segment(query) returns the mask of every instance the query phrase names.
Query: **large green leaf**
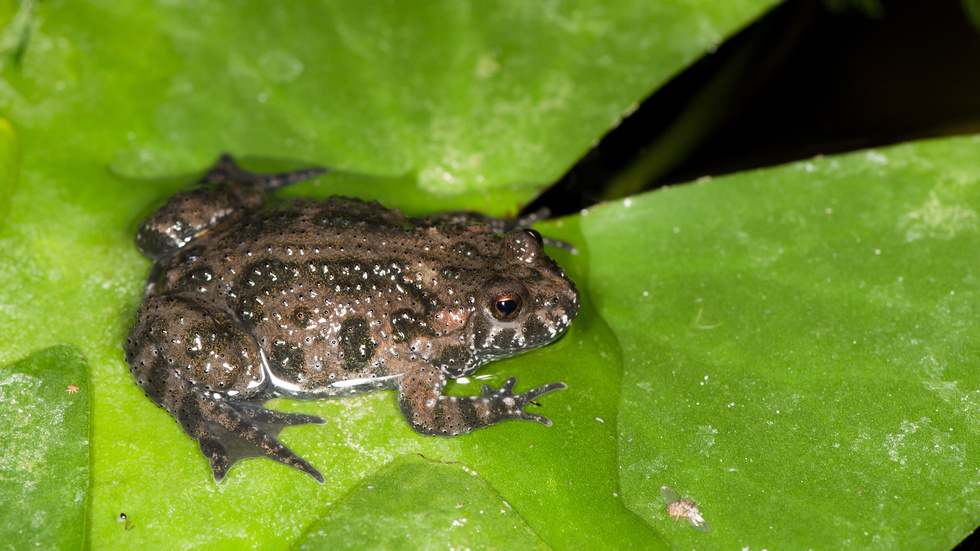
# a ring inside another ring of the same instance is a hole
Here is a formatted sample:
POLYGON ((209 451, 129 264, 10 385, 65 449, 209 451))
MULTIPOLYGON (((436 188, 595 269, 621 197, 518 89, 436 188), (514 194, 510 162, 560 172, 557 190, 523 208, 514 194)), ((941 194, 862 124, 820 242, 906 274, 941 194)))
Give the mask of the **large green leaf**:
POLYGON ((3 505, 3 513, 0 517, 0 538, 5 549, 81 549, 83 544, 89 468, 89 390, 85 363, 71 347, 61 346, 43 351, 22 361, 0 368, 0 417, 4 421, 0 431, 0 449, 4 450, 0 464, 0 501, 3 505))
POLYGON ((668 536, 684 549, 702 542, 710 548, 877 548, 946 549, 962 539, 980 522, 980 477, 975 456, 980 427, 980 377, 975 316, 980 290, 980 236, 975 206, 980 204, 980 139, 941 140, 800 163, 667 190, 596 208, 581 219, 581 232, 591 254, 590 289, 600 316, 609 323, 622 347, 624 375, 619 404, 620 481, 626 505, 643 518, 666 518, 657 491, 662 483, 699 502, 711 533, 665 525, 668 536))
POLYGON ((520 389, 562 379, 570 388, 539 400, 553 427, 514 422, 454 439, 423 438, 407 428, 390 393, 330 402, 273 402, 272 408, 321 414, 329 424, 287 429, 282 439, 326 474, 324 487, 297 471, 263 460, 242 461, 217 485, 195 444, 134 385, 121 352, 149 267, 131 245, 139 218, 226 150, 259 161, 327 164, 344 170, 288 191, 295 195, 351 194, 415 212, 463 207, 507 214, 568 167, 637 100, 772 3, 764 0, 702 4, 667 2, 447 2, 211 2, 143 4, 120 2, 2 2, 0 109, 19 134, 0 129, 4 181, 0 197, 11 205, 0 232, 0 365, 65 341, 85 353, 91 369, 93 451, 87 533, 93 547, 114 549, 188 546, 287 548, 316 541, 334 521, 358 527, 348 538, 328 533, 324 545, 374 545, 368 532, 413 524, 413 505, 388 497, 427 481, 424 532, 403 541, 502 542, 563 548, 697 546, 731 548, 948 547, 977 523, 976 468, 970 463, 980 383, 970 369, 976 223, 977 145, 974 140, 951 140, 778 168, 631 198, 541 228, 578 245, 581 254, 554 253, 583 290, 584 308, 567 337, 555 345, 481 370, 488 378, 455 384, 449 392, 467 394, 516 374, 520 389), (668 521, 658 490, 663 483, 698 501, 712 531, 706 534, 668 521), (516 526, 480 521, 481 538, 445 529, 460 518, 456 500, 466 509, 507 501, 516 526))

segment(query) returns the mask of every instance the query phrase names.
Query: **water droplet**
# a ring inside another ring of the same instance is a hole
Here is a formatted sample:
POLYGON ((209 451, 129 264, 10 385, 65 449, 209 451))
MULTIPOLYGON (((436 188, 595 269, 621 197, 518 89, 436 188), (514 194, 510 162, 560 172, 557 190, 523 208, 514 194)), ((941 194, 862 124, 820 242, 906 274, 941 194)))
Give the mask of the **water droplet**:
POLYGON ((303 63, 298 59, 292 55, 281 50, 272 50, 259 57, 258 62, 259 67, 263 72, 271 81, 279 83, 287 83, 297 79, 304 69, 303 63))

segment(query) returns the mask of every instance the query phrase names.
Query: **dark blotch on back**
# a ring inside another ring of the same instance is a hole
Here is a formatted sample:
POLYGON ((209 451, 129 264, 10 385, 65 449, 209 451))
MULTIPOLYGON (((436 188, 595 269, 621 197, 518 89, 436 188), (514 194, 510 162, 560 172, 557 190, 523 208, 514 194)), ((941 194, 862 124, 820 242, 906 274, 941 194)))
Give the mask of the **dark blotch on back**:
POLYGON ((419 314, 412 310, 408 309, 400 309, 391 314, 392 338, 394 342, 399 343, 411 340, 417 337, 434 337, 435 334, 433 330, 419 314))
POLYGON ((375 263, 350 256, 327 261, 311 261, 312 269, 308 268, 311 280, 322 285, 338 295, 352 298, 361 296, 373 286, 381 287, 390 283, 383 278, 377 276, 368 269, 375 263))
POLYGON ((194 342, 196 346, 188 346, 187 351, 188 356, 193 359, 199 357, 206 358, 213 353, 218 353, 235 345, 239 340, 247 337, 243 332, 239 331, 233 326, 219 324, 209 317, 206 321, 201 321, 191 324, 183 337, 183 341, 189 345, 194 342))
POLYGON ((303 374, 305 370, 305 355, 303 349, 297 345, 294 345, 287 342, 278 341, 271 346, 270 353, 270 358, 273 363, 280 366, 279 373, 289 376, 290 380, 294 382, 299 382, 303 378, 303 374))
MULTIPOLYGON (((312 221, 314 225, 327 229, 334 229, 356 227, 364 227, 368 225, 368 221, 366 221, 361 213, 355 212, 334 211, 326 215, 317 217, 312 221)), ((377 225, 383 222, 376 217, 372 217, 376 219, 369 220, 371 225, 377 225)))
POLYGON ((184 272, 173 286, 173 292, 199 292, 201 287, 205 287, 209 286, 214 277, 212 268, 209 265, 205 264, 193 268, 184 272))
POLYGON ((246 329, 252 329, 261 321, 264 315, 264 311, 258 303, 254 299, 254 295, 245 295, 237 298, 237 300, 230 301, 235 316, 246 329))
POLYGON ((473 245, 467 242, 455 242, 449 247, 449 251, 458 255, 469 258, 481 258, 482 256, 479 250, 473 245))
POLYGON ((254 298, 274 294, 279 290, 292 284, 298 277, 299 269, 296 264, 283 262, 272 258, 264 258, 247 263, 235 280, 236 297, 229 300, 229 305, 236 317, 246 329, 251 329, 263 319, 264 312, 261 306, 254 298))
POLYGON ((342 324, 338 335, 341 348, 344 354, 343 369, 350 371, 359 371, 370 362, 374 355, 377 346, 372 342, 368 322, 364 316, 355 316, 345 320, 342 324))
POLYGON ((386 209, 376 201, 366 202, 358 199, 335 196, 312 208, 320 210, 312 216, 311 221, 313 225, 327 229, 356 228, 363 228, 368 227, 377 228, 395 225, 403 225, 406 221, 401 213, 386 209))
POLYGON ((241 225, 236 232, 236 236, 242 240, 267 237, 279 233, 280 235, 297 224, 300 219, 306 216, 304 207, 312 203, 311 199, 296 199, 294 200, 281 202, 272 206, 266 210, 253 213, 250 223, 241 225))
POLYGON ((461 271, 458 267, 452 266, 446 266, 440 270, 440 275, 441 279, 448 281, 452 281, 459 280, 461 276, 461 271))

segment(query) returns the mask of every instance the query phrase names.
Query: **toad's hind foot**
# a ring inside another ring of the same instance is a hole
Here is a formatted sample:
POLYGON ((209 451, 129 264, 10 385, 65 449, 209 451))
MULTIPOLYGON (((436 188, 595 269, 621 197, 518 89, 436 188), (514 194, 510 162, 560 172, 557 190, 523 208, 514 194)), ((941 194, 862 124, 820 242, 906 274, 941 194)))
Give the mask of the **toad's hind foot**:
POLYGON ((322 484, 325 479, 314 467, 279 441, 277 437, 282 428, 307 424, 325 424, 325 420, 317 416, 274 411, 252 403, 212 398, 209 394, 195 389, 182 405, 179 417, 186 432, 199 441, 201 451, 209 460, 216 481, 221 481, 227 472, 238 460, 253 457, 265 457, 307 473, 322 484))
POLYGON ((230 181, 246 185, 254 189, 262 191, 270 191, 313 178, 319 175, 326 173, 328 169, 317 167, 282 173, 255 173, 241 168, 230 154, 224 153, 219 159, 213 168, 201 178, 200 183, 205 184, 230 181))

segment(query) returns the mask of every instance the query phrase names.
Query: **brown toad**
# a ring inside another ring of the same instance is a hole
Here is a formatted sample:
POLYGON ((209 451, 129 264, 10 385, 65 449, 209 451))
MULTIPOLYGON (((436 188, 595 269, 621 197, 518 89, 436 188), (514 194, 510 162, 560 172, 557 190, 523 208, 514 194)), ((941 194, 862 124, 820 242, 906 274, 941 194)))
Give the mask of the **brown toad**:
POLYGON ((515 418, 551 425, 547 417, 523 411, 528 402, 567 385, 553 383, 514 395, 515 378, 509 378, 498 391, 484 384, 480 397, 442 396, 448 378, 466 376, 488 361, 510 356, 556 341, 578 313, 578 292, 561 268, 545 255, 539 233, 517 228, 498 236, 488 225, 463 221, 457 216, 441 220, 412 218, 373 202, 334 197, 321 202, 305 199, 266 203, 265 192, 317 175, 319 170, 263 175, 243 171, 225 156, 195 189, 179 193, 141 224, 136 245, 153 263, 146 293, 126 345, 126 356, 136 379, 149 398, 166 409, 199 444, 219 482, 238 459, 263 456, 304 471, 323 483, 322 474, 276 439, 283 427, 326 422, 318 416, 271 411, 262 405, 272 398, 312 399, 341 397, 384 389, 397 389, 400 409, 414 430, 425 435, 454 436, 515 418))

